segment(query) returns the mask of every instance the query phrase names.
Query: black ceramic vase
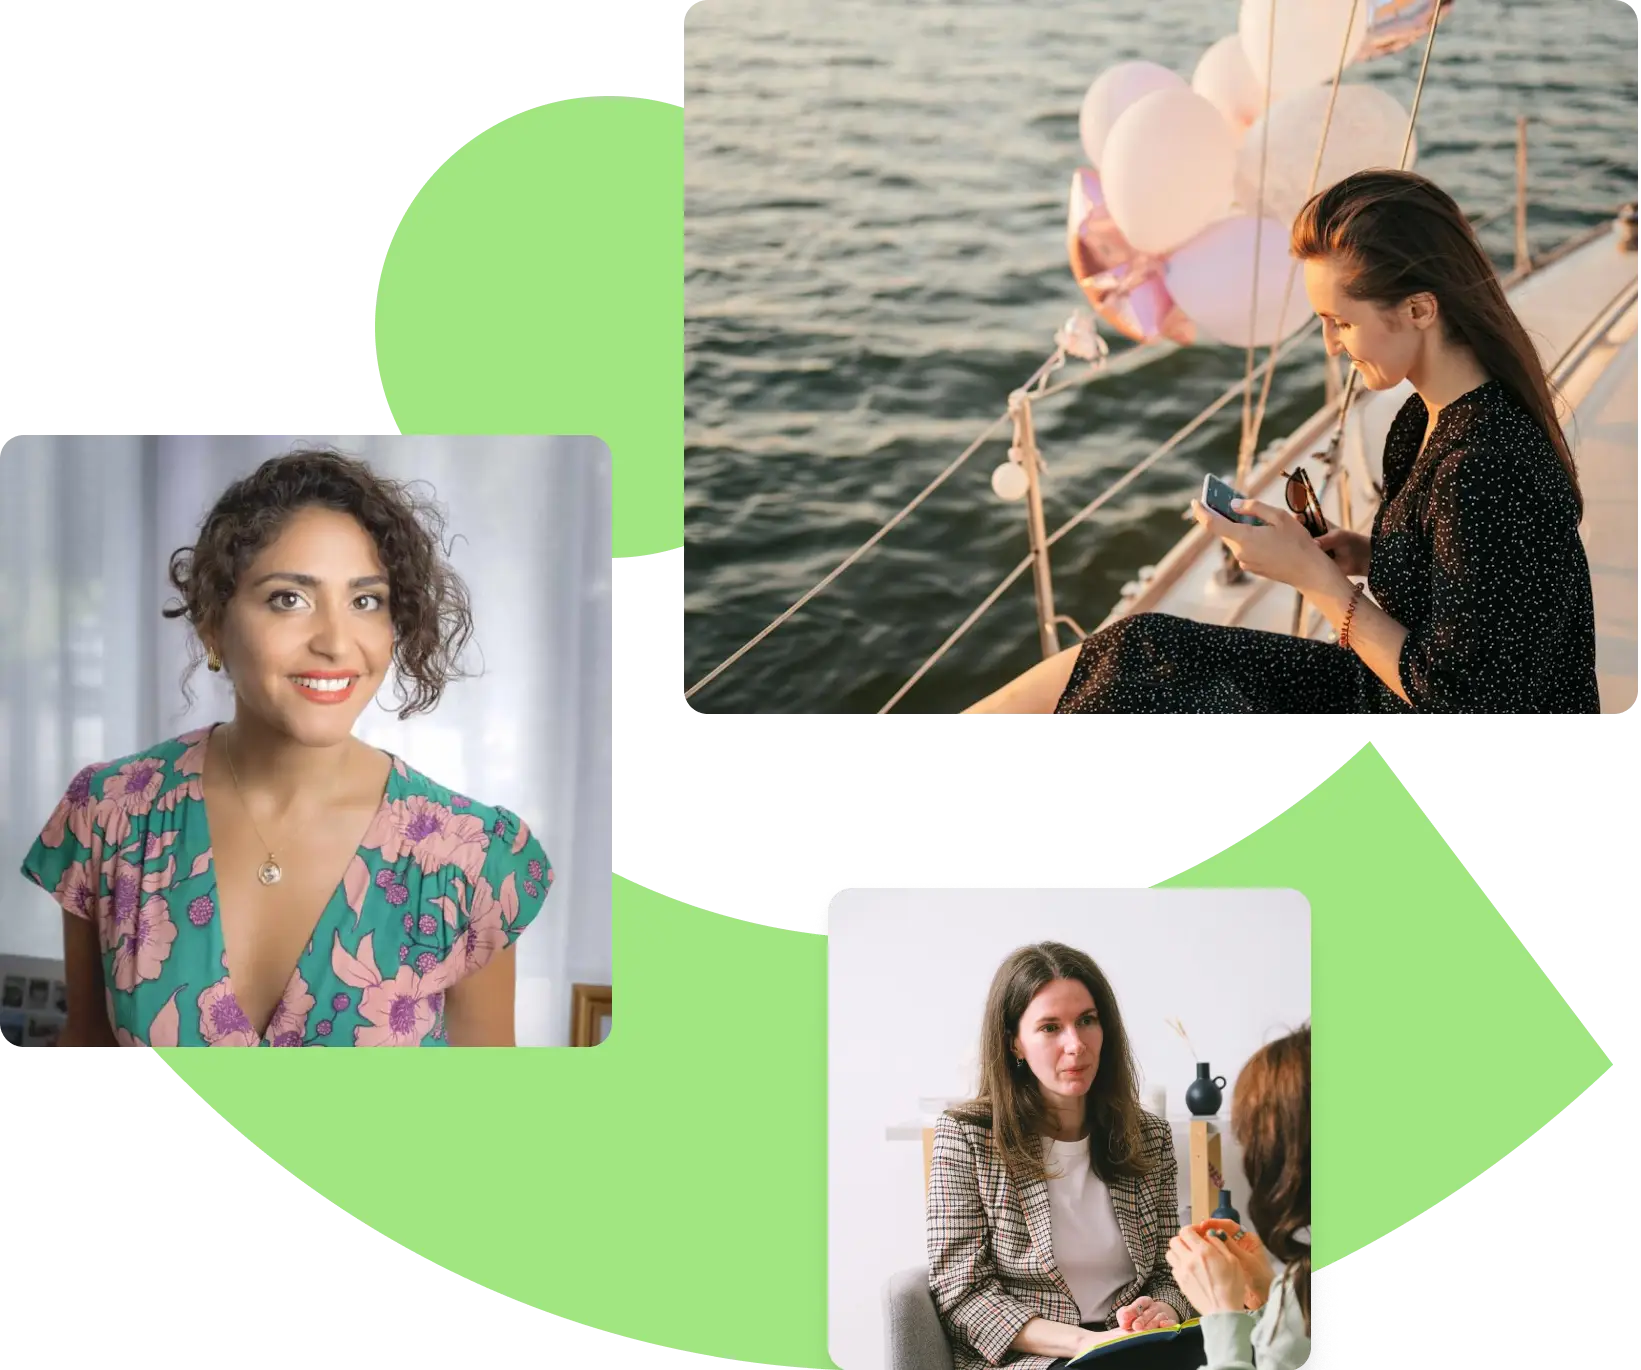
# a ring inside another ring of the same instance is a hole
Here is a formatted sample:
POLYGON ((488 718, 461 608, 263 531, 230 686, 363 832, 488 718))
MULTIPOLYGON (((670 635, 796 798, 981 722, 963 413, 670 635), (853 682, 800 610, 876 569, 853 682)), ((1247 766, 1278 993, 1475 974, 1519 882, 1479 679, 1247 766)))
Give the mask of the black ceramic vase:
POLYGON ((1186 1104, 1191 1114, 1201 1117, 1211 1116, 1217 1113, 1222 1103, 1222 1090, 1226 1083, 1224 1077, 1211 1077, 1209 1063, 1197 1063, 1197 1077, 1188 1087, 1185 1093, 1186 1104))
POLYGON ((1211 1218, 1227 1220, 1234 1223, 1240 1223, 1240 1218, 1238 1213, 1232 1205, 1230 1191, 1222 1188, 1219 1192, 1219 1205, 1211 1214, 1211 1218))

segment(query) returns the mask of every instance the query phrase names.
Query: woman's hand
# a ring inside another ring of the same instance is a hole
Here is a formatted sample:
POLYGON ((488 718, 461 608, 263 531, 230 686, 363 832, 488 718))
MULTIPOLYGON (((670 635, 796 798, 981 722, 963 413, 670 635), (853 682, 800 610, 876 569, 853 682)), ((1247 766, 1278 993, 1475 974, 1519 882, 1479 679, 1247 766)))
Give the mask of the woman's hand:
POLYGON ((1367 535, 1340 528, 1333 528, 1315 540, 1318 546, 1325 552, 1331 553, 1336 564, 1347 577, 1365 577, 1369 574, 1371 540, 1367 535))
POLYGON ((1182 1292, 1201 1313, 1245 1311, 1249 1294, 1249 1285, 1241 1261, 1227 1249, 1227 1243, 1216 1237, 1204 1236, 1188 1226, 1170 1240, 1167 1255, 1168 1263, 1182 1292))
POLYGON ((1239 523, 1220 516, 1197 500, 1192 501, 1192 514, 1200 526, 1220 537, 1232 550, 1241 565, 1250 573, 1287 584, 1306 593, 1326 585, 1333 577, 1343 578, 1343 574, 1293 514, 1255 500, 1233 500, 1232 508, 1240 514, 1250 514, 1262 520, 1264 527, 1239 523))
POLYGON ((1111 1318, 1118 1328, 1126 1333, 1174 1326, 1180 1322, 1180 1314, 1167 1302, 1142 1295, 1130 1303, 1114 1311, 1111 1318))
POLYGON ((1239 1262, 1249 1286, 1245 1307, 1251 1310, 1261 1307, 1267 1299, 1274 1274, 1268 1254, 1257 1236, 1231 1221, 1222 1219, 1209 1219, 1193 1225, 1195 1231, 1206 1237, 1215 1232, 1224 1233, 1224 1246, 1239 1262))

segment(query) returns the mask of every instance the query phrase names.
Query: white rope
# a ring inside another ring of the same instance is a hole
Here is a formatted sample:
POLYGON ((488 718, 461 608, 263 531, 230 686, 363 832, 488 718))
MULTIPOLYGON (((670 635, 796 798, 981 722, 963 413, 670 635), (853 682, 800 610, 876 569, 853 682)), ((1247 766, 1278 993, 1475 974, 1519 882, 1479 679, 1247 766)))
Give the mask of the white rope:
MULTIPOLYGON (((1046 539, 1045 548, 1051 547, 1074 527, 1082 523, 1141 474, 1174 450, 1203 424, 1245 389, 1246 381, 1233 383, 1216 399, 1156 449, 1128 470, 1109 487, 1072 516, 1046 539)), ((878 711, 881 715, 891 711, 924 676, 1031 565, 1032 559, 1029 555, 1008 573, 1006 577, 912 675, 878 711)), ((1295 347, 1319 328, 1320 318, 1314 319, 1280 345, 1283 352, 1295 347)))
MULTIPOLYGON (((684 692, 686 701, 701 687, 710 684, 795 614, 882 540, 884 535, 932 494, 1000 428, 1009 421, 1009 412, 1005 409, 961 456, 919 491, 911 502, 841 561, 817 585, 813 586, 760 633, 740 646, 684 692)), ((1175 348, 1174 344, 1160 345, 1150 343, 1100 363, 1082 376, 1069 377, 1056 385, 1032 392, 1032 400, 1051 399, 1056 395, 1104 376, 1120 376, 1175 348)), ((1046 365, 1038 369, 1032 382, 1050 368, 1046 365)))

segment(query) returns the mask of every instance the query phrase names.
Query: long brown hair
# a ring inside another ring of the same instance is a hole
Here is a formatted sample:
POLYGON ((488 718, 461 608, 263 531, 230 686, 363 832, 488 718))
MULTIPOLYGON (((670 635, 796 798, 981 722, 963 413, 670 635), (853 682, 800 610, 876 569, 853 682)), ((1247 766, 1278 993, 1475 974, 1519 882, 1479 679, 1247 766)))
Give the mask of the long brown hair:
POLYGON ((1545 433, 1564 467, 1581 518, 1583 503, 1573 456, 1556 414, 1553 392, 1534 345, 1506 299, 1495 270, 1458 204, 1430 180, 1410 171, 1371 168, 1346 177, 1313 197, 1298 214, 1291 232, 1290 251, 1297 259, 1336 258, 1347 273, 1346 295, 1387 310, 1416 294, 1429 293, 1438 301, 1438 324, 1447 343, 1466 347, 1489 376, 1505 384, 1545 433))
POLYGON ((1134 1063, 1114 993, 1099 967, 1086 953, 1060 943, 1049 941, 1018 948, 997 968, 988 994, 981 1031, 979 1093, 972 1099, 949 1110, 952 1116, 989 1125, 1001 1159, 1016 1180, 1047 1178, 1042 1139, 1047 1130, 1048 1113, 1037 1077, 1028 1069, 1015 1067, 1012 1046, 1023 1014, 1036 995, 1053 980, 1074 980, 1088 988, 1103 1032, 1102 1050, 1085 1103, 1091 1167, 1102 1178, 1142 1176, 1150 1167, 1141 1154, 1141 1115, 1134 1063))
POLYGON ((1264 1046, 1243 1067, 1236 1080, 1232 1113, 1232 1130, 1243 1152, 1244 1169, 1249 1186, 1248 1215, 1268 1251, 1291 1269, 1290 1281, 1300 1306, 1307 1337, 1310 1331, 1310 1198, 1310 1076, 1311 1032, 1308 1024, 1296 1032, 1264 1046))

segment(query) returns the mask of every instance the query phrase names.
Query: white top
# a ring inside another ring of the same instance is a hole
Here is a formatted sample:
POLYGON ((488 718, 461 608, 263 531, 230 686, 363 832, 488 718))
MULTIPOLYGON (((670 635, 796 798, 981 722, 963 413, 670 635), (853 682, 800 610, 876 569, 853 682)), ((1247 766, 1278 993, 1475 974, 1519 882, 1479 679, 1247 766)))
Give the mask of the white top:
POLYGON ((1091 1169, 1087 1139, 1075 1142, 1051 1141, 1047 1159, 1050 1176, 1047 1183, 1051 1214, 1054 1261, 1077 1303, 1083 1324, 1104 1320, 1112 1312, 1112 1298, 1138 1275, 1115 1216, 1107 1185, 1091 1169))

